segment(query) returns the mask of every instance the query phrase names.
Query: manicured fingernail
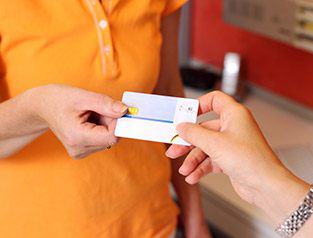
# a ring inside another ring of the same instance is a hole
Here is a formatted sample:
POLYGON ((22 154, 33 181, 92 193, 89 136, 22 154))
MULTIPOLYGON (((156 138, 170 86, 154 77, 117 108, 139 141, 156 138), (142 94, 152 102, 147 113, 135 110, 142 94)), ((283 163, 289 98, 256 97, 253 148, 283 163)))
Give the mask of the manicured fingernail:
POLYGON ((185 182, 186 182, 191 185, 192 185, 196 184, 196 180, 195 182, 190 176, 188 176, 185 178, 185 182))
POLYGON ((179 169, 179 173, 184 176, 186 176, 190 173, 188 173, 188 168, 186 166, 182 165, 179 169))
POLYGON ((175 157, 171 156, 171 154, 166 151, 165 153, 165 157, 166 156, 171 159, 175 159, 175 157))
POLYGON ((183 167, 180 167, 178 172, 183 175, 185 175, 184 172, 185 172, 183 167))
POLYGON ((185 183, 186 182, 189 184, 191 184, 190 178, 188 177, 186 177, 185 179, 185 183))
POLYGON ((125 113, 127 111, 128 107, 124 104, 122 102, 116 101, 113 103, 113 110, 118 113, 125 113))

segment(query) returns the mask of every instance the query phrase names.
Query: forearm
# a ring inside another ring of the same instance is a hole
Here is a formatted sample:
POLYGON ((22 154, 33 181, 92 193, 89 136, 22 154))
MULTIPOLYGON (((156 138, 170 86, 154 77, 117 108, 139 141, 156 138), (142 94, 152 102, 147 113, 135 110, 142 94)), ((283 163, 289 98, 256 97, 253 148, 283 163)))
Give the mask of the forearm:
MULTIPOLYGON (((267 214, 274 222, 275 226, 277 226, 283 222, 291 213, 295 211, 304 199, 308 192, 310 187, 311 186, 295 176, 283 167, 277 169, 266 178, 263 179, 263 185, 256 189, 257 193, 255 201, 255 204, 267 213, 267 214)), ((313 235, 313 216, 299 232, 295 237, 308 237, 308 234, 313 235)))
POLYGON ((163 42, 161 51, 161 55, 160 70, 159 79, 154 92, 158 94, 171 96, 184 97, 184 93, 182 81, 180 77, 178 57, 178 39, 179 27, 180 11, 176 11, 176 12, 165 18, 162 21, 161 29, 163 38, 163 42))
POLYGON ((204 218, 203 211, 201 203, 201 197, 199 187, 198 185, 190 185, 185 182, 185 177, 178 173, 179 168, 184 158, 179 159, 171 161, 172 169, 172 183, 174 188, 177 195, 179 205, 181 209, 181 217, 183 221, 185 227, 193 228, 204 225, 204 218))
POLYGON ((0 119, 1 123, 0 128, 0 158, 4 158, 16 152, 35 139, 44 132, 46 131, 47 127, 43 121, 34 113, 35 109, 35 104, 36 102, 33 96, 34 90, 30 90, 14 98, 8 100, 0 104, 0 119))
POLYGON ((163 75, 165 76, 161 75, 159 76, 163 78, 159 80, 154 90, 154 93, 161 95, 173 96, 178 97, 185 97, 184 89, 182 81, 178 73, 173 73, 173 75, 171 76, 163 75))

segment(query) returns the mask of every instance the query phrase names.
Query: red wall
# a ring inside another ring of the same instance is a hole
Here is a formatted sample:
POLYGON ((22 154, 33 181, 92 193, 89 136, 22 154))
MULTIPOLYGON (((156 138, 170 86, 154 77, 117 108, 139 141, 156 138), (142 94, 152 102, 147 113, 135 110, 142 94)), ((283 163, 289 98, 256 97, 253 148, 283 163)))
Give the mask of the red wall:
POLYGON ((211 64, 221 67, 225 52, 232 51, 239 52, 243 57, 246 68, 246 75, 247 79, 259 85, 277 93, 283 95, 308 106, 313 107, 313 55, 298 49, 295 49, 289 46, 249 32, 223 22, 222 17, 222 0, 194 0, 192 7, 192 37, 191 56, 211 64))

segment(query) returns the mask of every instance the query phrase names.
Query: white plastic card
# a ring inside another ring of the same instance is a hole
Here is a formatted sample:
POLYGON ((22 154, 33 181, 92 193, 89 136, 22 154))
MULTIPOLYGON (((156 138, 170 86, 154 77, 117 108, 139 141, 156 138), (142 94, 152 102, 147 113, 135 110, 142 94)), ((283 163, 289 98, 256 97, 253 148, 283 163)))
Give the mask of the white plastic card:
POLYGON ((191 145, 179 137, 175 128, 177 124, 184 122, 196 123, 199 104, 198 100, 192 99, 173 97, 148 94, 129 92, 124 92, 122 102, 129 107, 128 112, 125 116, 117 120, 117 123, 115 131, 115 136, 120 137, 129 138, 173 144, 184 145, 191 145))

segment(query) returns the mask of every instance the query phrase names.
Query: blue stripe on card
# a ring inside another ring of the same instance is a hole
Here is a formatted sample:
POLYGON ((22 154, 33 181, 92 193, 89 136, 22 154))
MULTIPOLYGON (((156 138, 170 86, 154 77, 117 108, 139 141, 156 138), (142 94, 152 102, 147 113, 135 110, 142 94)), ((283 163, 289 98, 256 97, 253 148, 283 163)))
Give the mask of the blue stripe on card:
POLYGON ((159 119, 147 118, 134 116, 126 114, 126 115, 123 116, 123 117, 136 119, 143 120, 154 121, 159 122, 168 123, 172 124, 173 122, 174 121, 164 120, 159 119))

